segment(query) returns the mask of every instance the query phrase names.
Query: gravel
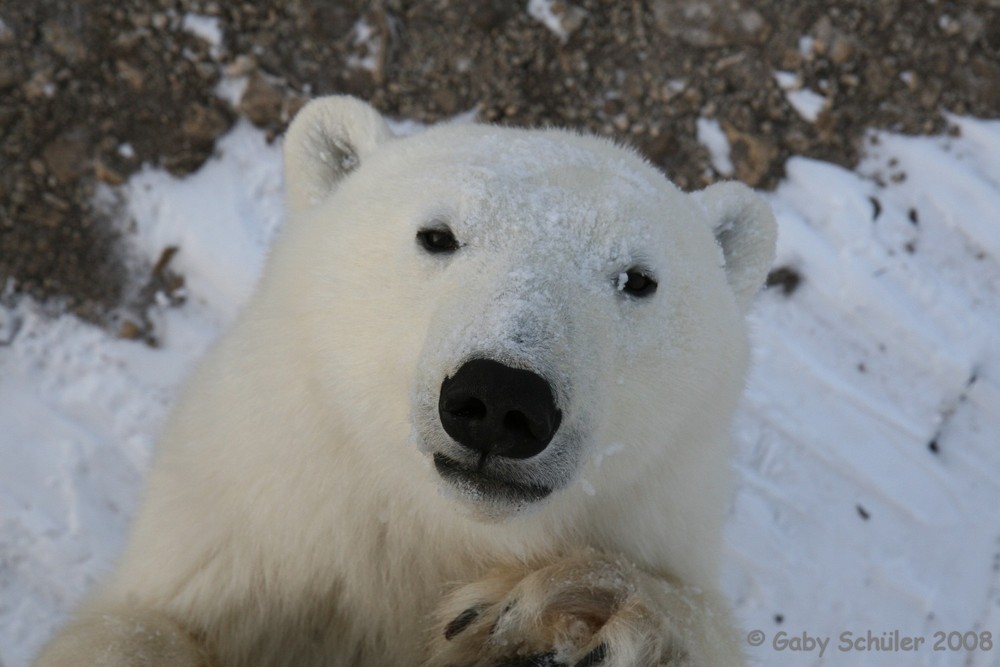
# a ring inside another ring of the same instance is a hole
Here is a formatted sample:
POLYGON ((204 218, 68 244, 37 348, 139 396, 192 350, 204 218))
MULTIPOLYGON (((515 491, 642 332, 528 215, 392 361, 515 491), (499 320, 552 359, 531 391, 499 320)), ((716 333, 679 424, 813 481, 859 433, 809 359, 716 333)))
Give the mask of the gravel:
POLYGON ((946 112, 989 118, 1000 117, 1000 0, 943 1, 859 0, 807 3, 790 0, 635 0, 610 3, 588 0, 374 2, 297 0, 282 3, 175 0, 25 0, 0 6, 0 291, 8 298, 24 293, 102 324, 120 323, 123 312, 138 322, 159 281, 173 280, 166 265, 129 270, 118 246, 127 227, 107 204, 94 204, 98 187, 113 189, 144 163, 159 165, 180 176, 196 170, 213 153, 215 142, 241 114, 276 138, 308 97, 330 93, 355 93, 388 114, 431 122, 474 109, 481 121, 518 125, 559 125, 589 130, 633 145, 685 189, 700 188, 720 178, 734 177, 760 188, 774 188, 790 155, 806 155, 853 167, 862 153, 868 128, 885 128, 904 133, 936 133, 947 129, 946 112), (732 173, 720 173, 696 135, 698 118, 716 122, 730 144, 732 173))

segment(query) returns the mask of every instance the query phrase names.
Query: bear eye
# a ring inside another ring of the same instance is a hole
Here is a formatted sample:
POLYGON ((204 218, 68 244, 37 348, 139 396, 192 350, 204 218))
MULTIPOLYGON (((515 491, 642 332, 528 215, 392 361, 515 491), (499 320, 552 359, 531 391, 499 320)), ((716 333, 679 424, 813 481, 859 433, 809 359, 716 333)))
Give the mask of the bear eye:
POLYGON ((459 248, 459 244, 453 233, 448 229, 425 229, 419 231, 417 234, 418 243, 427 251, 431 253, 448 253, 453 252, 459 248))
POLYGON ((643 270, 637 268, 633 268, 619 275, 617 287, 619 291, 622 291, 634 297, 647 297, 652 295, 657 289, 657 282, 643 270))

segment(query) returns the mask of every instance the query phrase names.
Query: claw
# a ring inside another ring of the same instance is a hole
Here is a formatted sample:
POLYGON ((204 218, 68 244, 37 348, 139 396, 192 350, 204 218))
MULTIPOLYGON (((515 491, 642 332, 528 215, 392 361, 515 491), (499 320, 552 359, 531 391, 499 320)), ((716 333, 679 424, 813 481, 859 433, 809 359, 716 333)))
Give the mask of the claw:
POLYGON ((603 662, 607 656, 607 645, 603 643, 592 650, 587 655, 574 665, 574 667, 595 667, 603 663, 603 662))
POLYGON ((444 632, 444 638, 449 641, 464 630, 477 618, 479 614, 478 609, 471 608, 464 611, 447 625, 444 632))
POLYGON ((496 665, 495 667, 565 667, 565 665, 556 661, 554 652, 549 653, 519 658, 496 665))

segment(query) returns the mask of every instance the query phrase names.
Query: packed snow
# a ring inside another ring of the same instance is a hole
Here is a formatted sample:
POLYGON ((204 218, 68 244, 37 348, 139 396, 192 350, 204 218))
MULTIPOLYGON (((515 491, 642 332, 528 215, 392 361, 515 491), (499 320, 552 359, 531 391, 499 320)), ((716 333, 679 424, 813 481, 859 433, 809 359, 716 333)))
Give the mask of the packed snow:
POLYGON ((586 11, 567 3, 554 0, 528 0, 527 11, 530 16, 543 25, 563 43, 567 42, 571 33, 578 29, 586 15, 586 11))
POLYGON ((823 95, 803 86, 801 81, 796 74, 785 71, 778 71, 773 74, 776 81, 785 94, 786 98, 789 103, 803 119, 809 122, 815 122, 827 104, 827 100, 823 95))
POLYGON ((184 15, 182 22, 182 29, 205 42, 215 51, 221 48, 223 41, 223 32, 221 27, 219 18, 215 17, 188 13, 184 15))
POLYGON ((698 118, 696 124, 696 135, 699 142, 708 150, 713 168, 721 175, 725 177, 731 177, 735 171, 731 159, 731 147, 718 119, 698 118))
POLYGON ((353 27, 353 43, 355 47, 362 55, 351 55, 348 60, 348 67, 358 68, 373 72, 378 71, 378 55, 381 49, 381 38, 377 30, 370 25, 364 18, 357 20, 353 27))
MULTIPOLYGON (((736 425, 736 491, 728 524, 725 587, 748 634, 748 653, 757 665, 1000 666, 1000 513, 1000 343, 1000 122, 950 118, 958 136, 904 137, 883 133, 871 135, 866 160, 854 171, 799 157, 789 161, 787 179, 769 198, 781 225, 778 263, 786 280, 760 295, 752 318, 757 359, 736 425), (870 633, 877 639, 886 633, 925 638, 916 650, 872 651, 844 641, 870 633), (957 650, 951 632, 978 643, 977 651, 957 650), (992 633, 992 650, 979 643, 983 632, 992 633)), ((163 302, 153 314, 160 346, 152 349, 5 293, 0 306, 0 553, 0 666, 22 667, 85 593, 112 565, 138 498, 157 433, 184 377, 247 298, 281 219, 281 168, 278 148, 267 144, 262 133, 241 122, 221 141, 217 157, 184 180, 147 167, 122 188, 134 254, 152 264, 169 245, 180 248, 171 266, 186 277, 187 300, 180 307, 163 302)))

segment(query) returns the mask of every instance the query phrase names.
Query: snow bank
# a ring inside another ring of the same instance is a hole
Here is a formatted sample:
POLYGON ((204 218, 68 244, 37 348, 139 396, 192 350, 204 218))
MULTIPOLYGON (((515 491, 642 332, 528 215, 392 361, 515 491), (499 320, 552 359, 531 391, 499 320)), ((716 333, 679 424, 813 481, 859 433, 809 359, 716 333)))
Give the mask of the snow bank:
POLYGON ((183 307, 154 311, 161 348, 118 339, 68 315, 50 317, 28 300, 9 310, 0 306, 0 492, 0 666, 22 667, 95 581, 108 571, 123 543, 128 519, 135 507, 155 437, 185 375, 251 292, 281 215, 281 167, 278 147, 266 145, 262 134, 242 121, 219 143, 219 155, 193 176, 177 180, 161 170, 145 167, 123 189, 136 230, 131 239, 136 254, 154 263, 167 245, 180 248, 171 265, 186 277, 187 301, 183 307))
POLYGON ((770 199, 780 221, 779 264, 800 272, 802 286, 786 297, 778 289, 762 294, 753 317, 756 363, 738 426, 740 486, 729 523, 729 587, 746 628, 764 631, 766 643, 750 651, 760 665, 997 665, 997 651, 961 652, 932 650, 936 632, 998 631, 1000 518, 995 510, 1000 494, 1000 256, 1000 179, 1000 123, 954 119, 962 138, 910 138, 878 134, 857 174, 808 159, 791 159, 786 180, 770 199), (845 652, 836 648, 842 631, 864 636, 867 630, 925 637, 928 642, 917 652, 845 652), (774 649, 773 638, 778 631, 833 637, 824 657, 774 649))

